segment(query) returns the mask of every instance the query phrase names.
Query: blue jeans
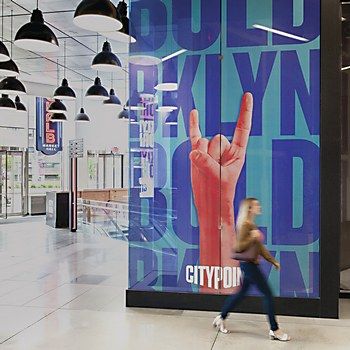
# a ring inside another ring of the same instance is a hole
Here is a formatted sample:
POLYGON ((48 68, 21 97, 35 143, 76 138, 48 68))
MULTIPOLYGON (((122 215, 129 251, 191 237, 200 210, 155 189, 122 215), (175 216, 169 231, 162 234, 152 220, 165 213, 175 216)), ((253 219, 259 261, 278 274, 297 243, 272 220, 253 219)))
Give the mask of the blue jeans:
POLYGON ((246 295, 251 285, 255 284, 260 291, 264 296, 264 301, 265 309, 267 313, 269 319, 270 325, 272 331, 276 331, 278 327, 275 317, 273 297, 271 290, 264 275, 257 264, 245 262, 241 262, 240 265, 242 271, 243 277, 243 281, 241 289, 237 294, 234 294, 228 297, 225 302, 220 316, 224 319, 227 318, 228 314, 246 295))

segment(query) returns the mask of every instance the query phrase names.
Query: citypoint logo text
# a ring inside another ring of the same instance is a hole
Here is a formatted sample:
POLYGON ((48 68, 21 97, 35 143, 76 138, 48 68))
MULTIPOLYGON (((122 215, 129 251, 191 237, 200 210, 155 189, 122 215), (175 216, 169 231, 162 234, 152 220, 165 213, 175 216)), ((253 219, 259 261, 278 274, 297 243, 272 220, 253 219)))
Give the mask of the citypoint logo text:
POLYGON ((206 285, 207 287, 216 289, 223 288, 230 288, 239 286, 240 284, 242 273, 240 267, 232 267, 210 266, 200 266, 186 265, 186 280, 188 283, 202 286, 206 285))

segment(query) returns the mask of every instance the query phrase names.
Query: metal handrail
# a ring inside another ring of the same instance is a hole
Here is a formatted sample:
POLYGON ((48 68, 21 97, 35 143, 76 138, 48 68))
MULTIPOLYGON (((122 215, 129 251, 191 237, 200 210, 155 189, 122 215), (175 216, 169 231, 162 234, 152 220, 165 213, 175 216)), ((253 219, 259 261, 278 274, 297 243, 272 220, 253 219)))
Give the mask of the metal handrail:
MULTIPOLYGON (((130 213, 138 213, 140 212, 136 209, 139 209, 143 207, 135 205, 130 205, 129 203, 125 202, 114 202, 108 201, 110 202, 96 200, 84 199, 79 198, 78 202, 78 206, 79 204, 83 206, 100 209, 105 209, 107 208, 112 210, 115 209, 114 211, 118 210, 119 211, 120 209, 115 207, 115 205, 120 205, 127 206, 128 210, 126 210, 130 213), (90 203, 96 203, 105 204, 104 206, 95 205, 90 203), (84 201, 88 201, 89 203, 85 203, 84 201)), ((166 209, 165 211, 170 214, 168 215, 171 219, 175 219, 178 217, 174 214, 174 210, 170 209, 166 209)), ((155 218, 156 217, 160 217, 163 215, 159 214, 153 214, 155 218)))
MULTIPOLYGON (((113 216, 114 215, 122 214, 123 212, 127 214, 128 210, 123 209, 112 206, 92 205, 93 204, 84 203, 84 201, 80 199, 78 202, 78 206, 85 208, 89 208, 96 209, 103 211, 104 215, 108 218, 109 222, 113 225, 116 230, 117 234, 121 235, 123 239, 123 240, 127 241, 127 238, 125 234, 118 223, 113 216)), ((95 229, 98 229, 98 231, 102 230, 108 237, 112 236, 102 228, 98 228, 97 224, 93 223, 87 222, 89 225, 94 226, 95 229)), ((97 202, 102 204, 108 204, 108 202, 96 201, 91 201, 93 202, 97 202)), ((125 205, 127 203, 120 203, 118 204, 123 204, 125 205)), ((90 202, 90 199, 86 201, 90 202)))

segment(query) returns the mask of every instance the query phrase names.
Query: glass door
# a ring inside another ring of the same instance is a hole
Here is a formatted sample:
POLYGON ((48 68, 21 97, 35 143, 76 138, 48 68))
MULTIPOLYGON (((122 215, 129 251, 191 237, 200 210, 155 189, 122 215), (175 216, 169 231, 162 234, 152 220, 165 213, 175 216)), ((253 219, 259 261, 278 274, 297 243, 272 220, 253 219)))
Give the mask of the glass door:
POLYGON ((119 154, 109 153, 111 154, 104 154, 103 156, 104 170, 104 180, 105 188, 122 188, 123 186, 122 182, 123 178, 122 179, 123 167, 122 163, 123 159, 123 155, 119 154))
POLYGON ((88 152, 88 189, 98 189, 119 188, 123 188, 123 155, 121 154, 108 153, 96 152, 88 152))
POLYGON ((23 152, 11 151, 7 151, 7 188, 8 210, 8 215, 23 215, 24 197, 24 165, 23 152))
POLYGON ((25 191, 25 173, 24 152, 20 151, 0 151, 0 217, 5 218, 16 215, 24 215, 25 211, 26 198, 25 191))
POLYGON ((7 175, 6 164, 6 151, 0 151, 0 218, 6 218, 7 216, 7 198, 6 194, 7 182, 7 178, 6 173, 7 175))

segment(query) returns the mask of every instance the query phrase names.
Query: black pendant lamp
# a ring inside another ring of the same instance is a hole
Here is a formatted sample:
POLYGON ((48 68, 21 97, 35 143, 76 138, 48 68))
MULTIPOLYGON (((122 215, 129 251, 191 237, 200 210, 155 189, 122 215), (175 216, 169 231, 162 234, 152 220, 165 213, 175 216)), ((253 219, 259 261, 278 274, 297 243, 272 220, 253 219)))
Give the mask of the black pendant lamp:
POLYGON ((82 106, 80 110, 80 113, 78 113, 75 119, 76 122, 90 122, 90 120, 89 116, 85 113, 84 104, 84 99, 83 95, 84 87, 84 82, 82 78, 81 85, 81 100, 82 106))
POLYGON ((11 55, 8 59, 8 60, 0 62, 0 76, 11 77, 18 77, 19 75, 19 69, 17 65, 10 57, 12 57, 12 50, 13 46, 12 42, 13 36, 13 10, 11 10, 11 55))
POLYGON ((51 103, 47 111, 51 113, 59 113, 57 114, 63 113, 63 114, 67 113, 67 109, 66 107, 60 100, 56 99, 55 101, 51 103))
POLYGON ((130 21, 128 17, 127 16, 127 5, 124 0, 118 3, 117 8, 123 27, 118 31, 105 32, 101 33, 104 36, 112 40, 125 43, 134 43, 136 42, 136 38, 130 35, 130 21))
POLYGON ((116 31, 122 28, 122 24, 119 19, 119 15, 117 9, 113 3, 109 0, 83 0, 78 6, 75 12, 73 21, 75 25, 86 30, 98 32, 111 31, 116 31))
POLYGON ((87 90, 86 95, 85 95, 87 99, 94 100, 98 100, 103 101, 109 99, 109 95, 107 90, 103 87, 101 83, 101 79, 98 77, 95 78, 94 85, 93 85, 87 90))
POLYGON ((108 106, 113 108, 119 106, 121 106, 121 102, 119 98, 115 95, 115 93, 114 89, 111 89, 110 92, 109 99, 103 102, 104 106, 108 106))
POLYGON ((11 59, 5 62, 0 62, 0 76, 13 77, 18 77, 19 75, 19 70, 17 64, 11 59))
POLYGON ((71 87, 70 89, 68 82, 66 78, 64 78, 60 87, 57 88, 54 93, 54 97, 55 99, 64 100, 75 100, 76 98, 76 96, 74 91, 71 87))
POLYGON ((21 101, 19 96, 16 96, 15 99, 15 104, 17 111, 18 112, 23 113, 27 112, 27 110, 25 106, 21 101))
POLYGON ((4 45, 3 40, 4 40, 3 36, 4 28, 3 30, 4 12, 4 0, 2 0, 2 41, 0 41, 0 62, 5 62, 10 60, 10 57, 9 52, 6 46, 4 45))
POLYGON ((10 60, 10 58, 8 50, 2 41, 0 41, 0 62, 5 62, 10 60))
POLYGON ((131 110, 132 111, 143 111, 146 109, 142 103, 140 94, 135 91, 132 94, 132 95, 126 103, 126 108, 131 110))
POLYGON ((119 112, 118 118, 122 120, 128 120, 129 118, 129 114, 128 112, 124 107, 120 113, 119 112))
POLYGON ((92 63, 92 68, 98 70, 98 71, 113 72, 120 69, 121 66, 121 62, 117 56, 112 52, 111 44, 107 41, 103 44, 103 47, 102 52, 98 53, 95 57, 92 63))
POLYGON ((50 121, 53 122, 63 122, 67 121, 67 118, 65 114, 61 113, 53 113, 51 116, 50 121))
POLYGON ((76 99, 76 95, 74 91, 71 87, 69 87, 68 81, 66 78, 66 42, 65 40, 64 47, 64 79, 62 80, 62 84, 56 89, 54 93, 54 97, 55 99, 64 100, 74 100, 76 99))
POLYGON ((9 95, 3 94, 0 98, 0 111, 8 110, 12 111, 16 109, 16 105, 15 104, 8 96, 9 95))
POLYGON ((84 108, 83 107, 80 109, 80 113, 78 113, 75 119, 76 122, 90 122, 90 118, 89 117, 85 112, 84 108))
POLYGON ((26 89, 24 85, 17 79, 14 77, 7 77, 0 82, 0 94, 11 95, 22 95, 26 94, 26 89))
POLYGON ((37 52, 42 52, 46 53, 51 52, 57 52, 59 49, 59 44, 57 38, 52 30, 45 24, 42 12, 38 8, 33 11, 30 22, 23 25, 18 31, 15 37, 15 45, 23 49, 32 51, 37 52))

